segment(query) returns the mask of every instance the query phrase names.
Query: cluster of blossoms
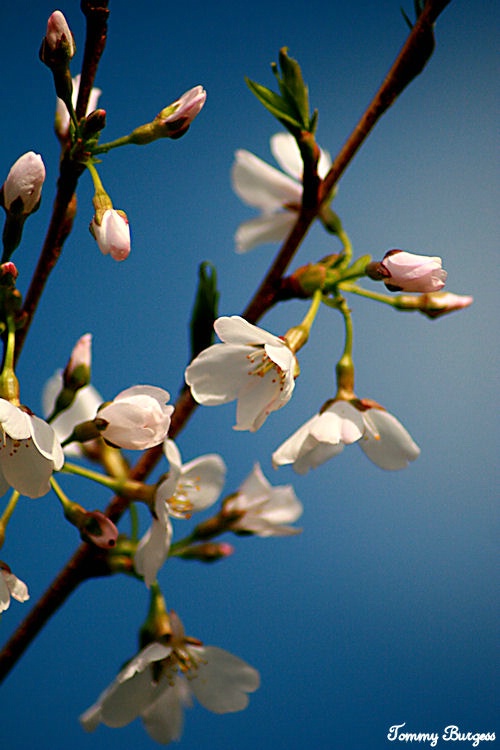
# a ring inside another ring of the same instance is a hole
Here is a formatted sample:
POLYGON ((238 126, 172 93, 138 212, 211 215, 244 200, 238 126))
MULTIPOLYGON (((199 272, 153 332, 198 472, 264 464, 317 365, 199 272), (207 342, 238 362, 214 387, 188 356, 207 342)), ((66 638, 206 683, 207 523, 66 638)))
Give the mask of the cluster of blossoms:
MULTIPOLYGON (((106 402, 90 383, 91 335, 86 333, 77 343, 64 371, 57 371, 47 384, 43 397, 44 421, 20 403, 12 356, 16 326, 11 307, 5 303, 6 348, 0 382, 0 495, 12 490, 11 504, 21 495, 38 499, 53 489, 61 502, 66 518, 114 572, 121 570, 142 580, 150 592, 151 610, 141 635, 141 648, 81 718, 82 727, 91 732, 100 724, 119 728, 139 717, 152 739, 165 744, 181 736, 184 710, 194 695, 201 705, 217 714, 243 710, 260 682, 259 672, 238 657, 186 635, 178 615, 167 611, 159 591, 158 574, 170 555, 207 561, 228 557, 233 550, 229 544, 212 540, 225 533, 271 537, 295 535, 303 507, 291 485, 271 486, 258 462, 236 490, 223 498, 217 511, 196 525, 185 538, 174 542, 174 520, 184 521, 213 507, 222 494, 228 470, 223 458, 214 452, 183 463, 179 448, 169 435, 174 408, 167 390, 153 385, 134 385, 106 402), (98 481, 127 501, 146 504, 151 524, 140 539, 137 528, 129 536, 119 534, 111 512, 89 511, 67 498, 53 474, 64 470, 98 481), (160 445, 169 470, 153 485, 132 480, 121 450, 160 452, 160 445), (107 475, 69 464, 70 455, 101 462, 107 475), (111 457, 120 463, 117 471, 110 469, 111 457)), ((237 401, 235 430, 257 432, 272 413, 284 408, 294 393, 299 370, 297 352, 305 345, 321 301, 341 312, 345 325, 345 349, 337 365, 337 393, 272 453, 273 468, 289 465, 300 475, 318 467, 355 442, 370 460, 385 471, 404 469, 421 451, 401 423, 375 401, 355 397, 351 315, 343 296, 345 292, 371 294, 355 286, 360 277, 383 282, 390 292, 404 293, 388 303, 400 309, 418 309, 432 318, 470 305, 473 298, 442 292, 447 276, 440 259, 392 249, 379 261, 362 259, 351 264, 352 249, 338 218, 323 199, 315 215, 343 244, 342 253, 319 262, 300 287, 297 297, 313 299, 303 322, 278 336, 237 316, 208 316, 220 342, 199 348, 183 374, 193 399, 201 405, 215 406, 237 401)), ((143 145, 164 137, 175 139, 183 135, 206 103, 206 91, 197 85, 128 135, 107 144, 98 144, 106 113, 97 108, 101 90, 92 88, 84 118, 76 115, 81 76, 70 77, 69 64, 76 51, 73 35, 61 11, 50 16, 39 56, 52 70, 58 96, 55 129, 65 155, 74 151, 93 179, 95 212, 89 228, 102 253, 120 262, 129 257, 131 241, 127 215, 114 207, 97 174, 98 155, 125 144, 143 145)), ((236 251, 245 252, 260 244, 286 240, 305 206, 307 160, 293 135, 280 132, 271 138, 271 151, 283 173, 245 150, 237 150, 231 176, 234 190, 245 203, 259 210, 261 215, 240 224, 235 235, 236 251)), ((40 204, 45 169, 41 157, 29 151, 14 163, 0 191, 0 202, 7 215, 0 280, 14 298, 15 266, 8 260, 20 241, 24 221, 40 204)), ((0 561, 0 613, 8 608, 12 598, 24 603, 29 597, 27 586, 0 561)), ((320 185, 331 169, 330 155, 313 144, 311 162, 315 184, 320 185)), ((10 509, 0 520, 0 547, 3 542, 10 509)))

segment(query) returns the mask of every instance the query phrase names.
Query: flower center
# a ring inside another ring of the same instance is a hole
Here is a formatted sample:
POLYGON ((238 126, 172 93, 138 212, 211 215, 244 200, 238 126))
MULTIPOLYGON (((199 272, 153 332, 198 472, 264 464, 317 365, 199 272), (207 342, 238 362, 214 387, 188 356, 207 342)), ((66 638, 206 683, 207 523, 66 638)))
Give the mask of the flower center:
POLYGON ((249 375, 254 375, 263 378, 270 372, 274 371, 275 375, 273 382, 280 382, 280 390, 282 390, 286 377, 285 373, 266 353, 261 346, 245 356, 251 364, 251 368, 248 372, 249 375))
POLYGON ((192 493, 200 491, 200 478, 196 477, 178 483, 176 490, 173 496, 167 500, 167 504, 170 515, 177 518, 189 519, 194 509, 194 504, 191 499, 192 493))

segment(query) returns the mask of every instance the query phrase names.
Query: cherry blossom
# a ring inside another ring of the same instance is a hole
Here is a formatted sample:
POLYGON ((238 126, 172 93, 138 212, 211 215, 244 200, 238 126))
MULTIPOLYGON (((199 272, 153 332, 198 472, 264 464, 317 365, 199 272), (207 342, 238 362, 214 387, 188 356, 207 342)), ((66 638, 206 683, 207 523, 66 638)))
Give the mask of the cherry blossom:
POLYGON ((127 389, 118 394, 113 401, 105 404, 97 411, 96 424, 103 438, 109 443, 124 449, 145 450, 161 443, 166 437, 170 424, 171 415, 175 407, 166 404, 170 398, 170 394, 162 388, 146 385, 138 385, 127 389))
POLYGON ((215 454, 204 455, 182 465, 181 455, 174 441, 167 439, 164 444, 164 452, 170 467, 170 471, 164 480, 159 483, 155 495, 153 520, 151 526, 139 543, 134 559, 136 571, 143 576, 148 588, 156 579, 157 573, 167 558, 172 538, 172 526, 169 517, 182 518, 189 518, 191 514, 209 508, 218 498, 225 482, 226 466, 221 457, 215 454))
POLYGON ((473 303, 473 297, 468 295, 459 295, 449 292, 437 292, 423 295, 420 301, 420 311, 429 317, 435 318, 445 314, 459 310, 469 306, 473 303))
POLYGON ((185 370, 185 379, 191 389, 192 396, 198 403, 208 406, 214 406, 237 400, 237 417, 234 429, 255 431, 260 428, 270 413, 283 407, 290 399, 294 389, 298 366, 296 358, 285 340, 249 323, 239 316, 217 318, 213 327, 223 343, 212 345, 200 353, 185 370))
POLYGON ((129 256, 131 247, 130 232, 128 219, 124 211, 112 209, 107 209, 104 213, 99 223, 95 215, 90 225, 90 230, 96 241, 101 252, 105 255, 109 254, 114 260, 119 262, 124 260, 129 256))
POLYGON ((4 208, 7 212, 11 211, 25 216, 36 210, 40 201, 42 188, 46 173, 43 161, 40 155, 31 151, 24 154, 13 164, 3 185, 2 191, 4 208))
POLYGON ((366 400, 352 399, 351 401, 339 400, 328 403, 321 411, 306 422, 273 453, 272 460, 275 467, 291 464, 297 473, 304 474, 312 468, 316 468, 341 452, 345 446, 357 442, 369 459, 381 468, 388 470, 402 469, 418 457, 420 450, 406 430, 395 417, 373 402, 366 400))
MULTIPOLYGON (((247 204, 260 210, 262 215, 244 222, 238 227, 235 237, 237 252, 245 252, 260 244, 271 242, 280 242, 284 240, 296 221, 302 200, 302 181, 303 165, 298 146, 292 135, 287 133, 277 133, 270 140, 271 151, 275 159, 286 174, 271 166, 253 154, 245 150, 236 150, 232 173, 232 185, 238 196, 247 204)), ((321 150, 318 165, 318 175, 323 178, 330 169, 331 161, 329 154, 321 150)))
POLYGON ((14 575, 11 571, 10 567, 5 563, 0 560, 0 613, 8 609, 10 605, 10 601, 11 597, 20 602, 26 602, 29 598, 28 588, 25 583, 14 575))
POLYGON ((405 251, 396 249, 387 252, 381 262, 375 262, 368 264, 366 271, 369 276, 376 280, 383 280, 387 288, 391 291, 399 291, 429 293, 437 292, 443 288, 448 274, 442 267, 442 258, 415 254, 405 251))
POLYGON ((248 694, 258 689, 260 682, 259 673, 243 660, 224 650, 213 646, 205 646, 198 640, 185 636, 181 622, 173 611, 169 615, 173 633, 162 643, 155 641, 146 646, 130 661, 98 699, 79 719, 86 731, 94 731, 100 723, 113 727, 123 727, 139 716, 149 736, 156 742, 166 744, 181 737, 183 726, 183 708, 191 705, 192 695, 208 710, 218 714, 240 711, 246 708, 249 701, 248 694))
POLYGON ((288 485, 273 487, 265 477, 259 463, 256 463, 252 471, 236 492, 224 501, 222 512, 224 517, 234 518, 226 527, 232 531, 251 533, 262 537, 277 536, 285 536, 299 533, 300 529, 287 525, 297 520, 302 513, 302 505, 296 496, 292 486, 288 485))
POLYGON ((43 420, 29 412, 25 407, 19 407, 0 397, 0 493, 4 494, 10 486, 23 495, 33 498, 39 497, 47 493, 50 488, 49 480, 54 470, 60 470, 64 462, 64 455, 59 441, 53 428, 43 420))

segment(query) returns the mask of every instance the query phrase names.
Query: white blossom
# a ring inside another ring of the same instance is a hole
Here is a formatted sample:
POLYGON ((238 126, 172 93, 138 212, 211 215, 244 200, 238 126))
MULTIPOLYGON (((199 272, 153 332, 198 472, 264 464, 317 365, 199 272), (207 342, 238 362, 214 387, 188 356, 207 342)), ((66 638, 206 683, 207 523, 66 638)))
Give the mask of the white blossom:
POLYGON ((259 463, 256 463, 252 471, 236 492, 225 500, 223 506, 223 515, 235 518, 227 525, 230 530, 237 532, 248 532, 262 537, 277 536, 285 536, 299 533, 300 529, 288 525, 298 519, 302 513, 303 508, 291 485, 286 485, 273 487, 264 475, 259 463))
POLYGON ((283 339, 249 323, 239 316, 217 318, 213 327, 223 343, 212 345, 200 353, 186 369, 185 376, 193 397, 199 404, 214 406, 237 400, 237 416, 235 429, 257 431, 270 413, 283 407, 290 399, 294 389, 298 364, 295 356, 283 339))
POLYGON ((156 742, 166 744, 181 737, 183 726, 183 708, 191 706, 191 695, 195 696, 201 705, 212 712, 222 714, 244 710, 249 702, 248 694, 257 690, 260 682, 259 673, 243 660, 224 650, 213 646, 204 646, 194 639, 185 637, 181 624, 175 613, 170 612, 173 633, 168 644, 153 642, 140 651, 126 666, 92 706, 79 719, 86 731, 94 731, 100 723, 113 727, 121 727, 140 717, 149 736, 156 742))
MULTIPOLYGON (((284 240, 297 220, 297 214, 301 206, 303 189, 302 184, 303 165, 298 146, 292 135, 287 133, 278 133, 271 138, 270 145, 273 156, 286 174, 271 166, 250 152, 241 149, 236 152, 231 174, 233 188, 239 197, 247 204, 260 210, 262 215, 244 222, 238 228, 235 236, 237 252, 245 252, 260 244, 271 242, 279 242, 284 240)), ((323 178, 330 169, 331 161, 329 154, 321 150, 318 165, 318 175, 323 178)))
POLYGON ((146 385, 138 385, 127 389, 118 394, 112 402, 107 403, 98 410, 96 422, 102 436, 107 442, 124 449, 145 450, 163 442, 168 432, 171 417, 174 407, 166 404, 170 398, 170 394, 162 388, 146 385))
POLYGON ((312 468, 316 468, 341 452, 345 446, 357 442, 370 460, 383 469, 392 470, 404 468, 419 456, 420 450, 408 433, 396 418, 379 406, 368 406, 368 402, 353 399, 352 401, 337 400, 332 402, 305 423, 273 453, 272 460, 275 467, 291 464, 297 473, 304 474, 312 468))
POLYGON ((15 405, 0 397, 0 493, 4 494, 10 486, 23 495, 33 498, 39 497, 47 493, 50 488, 49 480, 54 470, 60 470, 64 462, 64 455, 59 441, 53 428, 43 420, 22 408, 15 405))
POLYGON ((183 465, 181 455, 174 441, 167 439, 164 444, 164 452, 171 468, 165 479, 158 484, 154 503, 155 513, 150 527, 139 543, 134 558, 135 569, 143 577, 148 588, 155 581, 159 570, 167 558, 172 538, 172 526, 169 517, 188 518, 194 513, 210 507, 218 498, 225 481, 226 467, 221 457, 216 454, 203 455, 183 465))

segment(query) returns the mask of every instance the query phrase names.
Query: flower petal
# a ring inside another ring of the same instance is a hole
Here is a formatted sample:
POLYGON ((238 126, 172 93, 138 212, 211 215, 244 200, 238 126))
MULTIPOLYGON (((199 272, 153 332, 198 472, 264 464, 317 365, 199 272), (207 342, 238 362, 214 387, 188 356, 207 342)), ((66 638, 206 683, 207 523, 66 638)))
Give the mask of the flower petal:
POLYGON ((289 177, 246 150, 238 150, 235 154, 235 160, 231 173, 233 189, 242 200, 249 205, 260 209, 265 213, 271 213, 290 203, 300 205, 302 194, 302 186, 289 177))
POLYGON ((264 244, 284 241, 290 232, 296 222, 298 214, 294 211, 278 211, 270 215, 266 214, 254 218, 241 223, 237 229, 235 234, 236 252, 243 253, 248 251, 259 245, 264 244))
POLYGON ((393 415, 384 410, 373 408, 366 413, 375 426, 378 434, 375 436, 367 429, 364 439, 358 443, 367 457, 382 469, 389 470, 395 470, 406 468, 408 464, 419 456, 420 450, 407 431, 393 415))
POLYGON ((14 439, 25 439, 30 437, 31 433, 31 426, 28 413, 10 403, 10 402, 0 397, 0 425, 9 436, 14 439))
POLYGON ((156 742, 166 745, 172 741, 181 739, 183 727, 183 708, 186 690, 189 691, 186 681, 181 676, 176 676, 172 685, 165 679, 158 689, 158 697, 142 711, 141 717, 148 735, 156 742))
POLYGON ((138 574, 143 576, 147 589, 156 581, 158 572, 166 561, 170 547, 173 533, 172 526, 167 516, 165 523, 153 517, 150 527, 138 544, 134 557, 134 567, 138 574))
POLYGON ((50 489, 49 481, 54 467, 53 462, 42 455, 38 450, 31 439, 19 441, 14 441, 7 437, 4 445, 0 445, 0 470, 8 484, 22 494, 32 498, 37 498, 47 493, 50 489))
POLYGON ((243 660, 224 650, 213 646, 205 647, 191 647, 189 652, 194 652, 202 660, 193 676, 190 686, 197 699, 206 709, 219 714, 243 710, 248 704, 248 692, 254 692, 259 687, 260 681, 259 673, 243 660))
POLYGON ((183 465, 180 482, 182 490, 193 506, 193 511, 203 510, 211 506, 218 498, 224 485, 227 468, 221 457, 216 454, 207 454, 183 465))
POLYGON ((54 470, 60 470, 64 462, 64 454, 55 432, 51 425, 48 424, 43 420, 33 415, 31 417, 31 429, 33 441, 39 452, 47 459, 52 461, 54 470))

